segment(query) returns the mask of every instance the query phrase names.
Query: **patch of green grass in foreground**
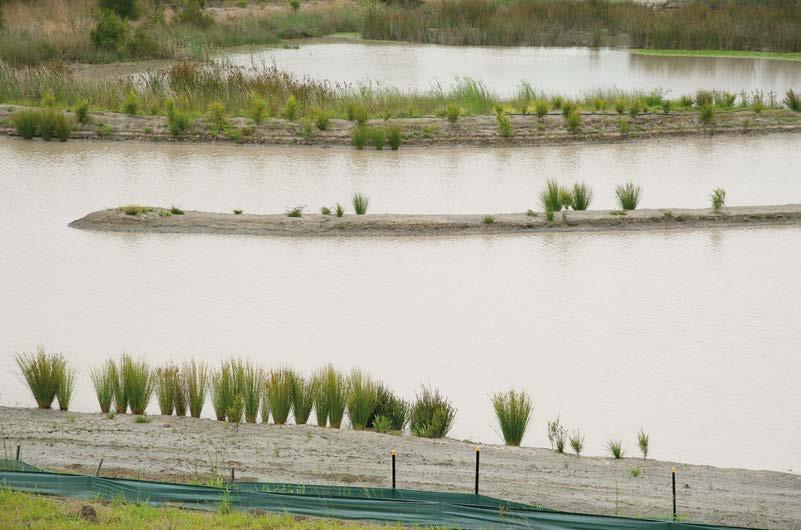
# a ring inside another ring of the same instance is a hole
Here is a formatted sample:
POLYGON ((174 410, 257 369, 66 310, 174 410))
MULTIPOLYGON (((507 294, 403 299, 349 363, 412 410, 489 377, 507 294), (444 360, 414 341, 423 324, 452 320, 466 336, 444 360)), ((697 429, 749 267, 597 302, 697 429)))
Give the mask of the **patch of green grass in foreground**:
POLYGON ((658 56, 685 57, 720 57, 743 58, 752 58, 786 60, 801 61, 801 52, 779 52, 757 51, 719 50, 698 50, 676 49, 650 49, 638 48, 629 50, 631 53, 639 55, 658 56))
POLYGON ((42 496, 17 492, 0 488, 0 529, 114 529, 169 528, 174 530, 204 528, 241 529, 266 529, 270 528, 303 529, 333 529, 337 528, 360 529, 375 529, 388 527, 317 518, 299 519, 287 514, 259 514, 233 511, 225 514, 186 510, 170 507, 157 507, 116 502, 105 503, 42 496), (90 504, 97 512, 98 522, 94 523, 80 518, 80 507, 90 504))

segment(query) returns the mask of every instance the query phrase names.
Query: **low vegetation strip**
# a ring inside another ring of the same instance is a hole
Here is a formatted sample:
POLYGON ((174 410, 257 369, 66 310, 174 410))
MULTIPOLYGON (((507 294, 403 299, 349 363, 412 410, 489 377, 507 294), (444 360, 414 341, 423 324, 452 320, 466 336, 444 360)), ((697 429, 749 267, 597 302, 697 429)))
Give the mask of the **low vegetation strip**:
POLYGON ((69 224, 74 228, 99 231, 154 233, 195 233, 301 237, 444 236, 482 234, 515 234, 545 232, 615 231, 770 225, 801 225, 801 204, 780 206, 744 207, 728 207, 725 212, 716 213, 710 209, 668 209, 565 211, 549 220, 547 213, 496 214, 489 223, 484 215, 402 215, 398 214, 376 215, 345 215, 341 217, 316 214, 291 217, 286 214, 256 215, 187 211, 181 216, 160 216, 161 208, 148 208, 148 212, 137 215, 128 214, 119 209, 95 211, 69 224))

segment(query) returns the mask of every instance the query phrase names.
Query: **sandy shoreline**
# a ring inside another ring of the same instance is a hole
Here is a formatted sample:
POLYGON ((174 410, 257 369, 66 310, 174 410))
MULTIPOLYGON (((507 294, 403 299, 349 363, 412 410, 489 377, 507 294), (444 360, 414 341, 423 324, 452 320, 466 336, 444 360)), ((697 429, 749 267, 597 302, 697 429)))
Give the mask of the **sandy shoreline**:
MULTIPOLYGON (((473 476, 474 444, 455 440, 433 440, 348 430, 323 429, 314 426, 234 425, 203 419, 151 416, 151 423, 137 424, 131 416, 119 415, 110 420, 105 415, 0 407, 0 423, 7 453, 20 443, 24 461, 46 468, 94 474, 99 459, 104 458, 103 474, 184 481, 208 474, 213 467, 224 475, 234 466, 240 479, 279 482, 388 486, 390 450, 398 451, 398 486, 404 488, 471 492, 473 476)), ((679 513, 688 521, 775 528, 801 528, 801 476, 776 472, 718 468, 630 458, 580 457, 561 455, 547 449, 482 446, 481 493, 568 511, 639 517, 667 517, 670 512, 670 467, 677 464, 679 513), (640 469, 640 477, 631 476, 632 468, 640 469)))
POLYGON ((629 211, 624 215, 609 210, 571 211, 564 216, 557 212, 549 223, 542 212, 532 217, 524 213, 492 215, 492 223, 486 223, 484 215, 402 215, 390 214, 346 215, 340 218, 332 215, 308 214, 300 218, 290 218, 284 214, 259 215, 186 211, 184 215, 160 216, 159 209, 140 215, 128 215, 115 208, 93 212, 71 223, 70 227, 84 230, 139 233, 183 233, 244 235, 294 237, 393 237, 482 235, 557 232, 624 231, 756 226, 781 226, 801 224, 801 204, 790 205, 729 208, 725 213, 716 214, 707 209, 648 209, 629 211))
MULTIPOLYGON (((756 113, 746 110, 717 111, 712 124, 701 124, 698 111, 675 111, 669 114, 657 113, 621 117, 629 123, 627 132, 621 132, 617 125, 621 116, 613 112, 583 112, 581 129, 576 133, 570 131, 560 112, 550 112, 541 124, 535 115, 510 114, 513 130, 510 138, 500 137, 495 117, 491 115, 462 117, 455 125, 440 117, 373 119, 367 125, 381 128, 396 125, 401 127, 403 138, 401 147, 483 147, 559 145, 609 143, 651 138, 676 138, 725 134, 735 135, 801 132, 801 113, 780 109, 772 109, 756 113)), ((216 142, 263 145, 299 145, 329 147, 351 147, 354 123, 334 118, 325 132, 312 127, 310 133, 305 130, 303 122, 271 118, 258 125, 246 118, 228 118, 228 132, 215 131, 199 117, 178 140, 170 134, 167 118, 163 116, 132 116, 115 112, 90 112, 90 123, 77 125, 70 137, 74 139, 96 140, 170 142, 216 142)), ((17 136, 12 120, 13 113, 30 107, 2 104, 0 108, 0 135, 17 136)), ((368 143, 364 149, 375 149, 368 143)))

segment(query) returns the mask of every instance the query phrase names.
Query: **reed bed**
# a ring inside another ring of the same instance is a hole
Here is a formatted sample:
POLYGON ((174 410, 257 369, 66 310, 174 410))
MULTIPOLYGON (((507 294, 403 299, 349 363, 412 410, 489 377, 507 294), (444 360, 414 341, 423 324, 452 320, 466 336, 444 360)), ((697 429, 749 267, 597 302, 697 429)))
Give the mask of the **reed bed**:
POLYGON ((506 445, 519 446, 522 440, 529 423, 531 416, 533 407, 529 395, 524 391, 518 391, 511 389, 507 391, 494 394, 491 399, 496 416, 506 445))
POLYGON ((801 36, 796 29, 801 23, 801 12, 795 2, 738 2, 734 0, 713 3, 693 1, 668 10, 659 10, 643 4, 627 2, 569 0, 561 2, 534 0, 523 2, 501 2, 494 0, 442 0, 412 9, 393 4, 373 4, 365 11, 361 32, 365 38, 457 45, 615 46, 622 40, 635 48, 801 51, 801 36))

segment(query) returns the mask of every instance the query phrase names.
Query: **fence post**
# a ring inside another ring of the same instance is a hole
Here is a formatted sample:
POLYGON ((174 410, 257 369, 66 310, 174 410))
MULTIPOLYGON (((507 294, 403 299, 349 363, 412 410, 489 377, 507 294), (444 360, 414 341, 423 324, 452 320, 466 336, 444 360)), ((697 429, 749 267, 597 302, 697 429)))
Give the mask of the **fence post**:
POLYGON ((16 461, 19 462, 20 460, 20 455, 21 447, 22 446, 18 445, 16 447, 16 461))
POLYGON ((479 493, 479 479, 480 457, 480 446, 476 446, 475 451, 475 494, 478 495, 479 493))
POLYGON ((396 488, 396 450, 392 448, 391 454, 392 488, 394 491, 396 488))
POLYGON ((235 481, 235 470, 233 466, 231 469, 231 477, 230 482, 233 484, 235 481))
POLYGON ((102 458, 101 458, 97 467, 95 476, 99 476, 100 471, 103 464, 104 459, 102 458))
POLYGON ((677 510, 676 487, 676 470, 675 466, 671 469, 672 481, 672 504, 673 520, 676 520, 677 516, 677 510))

